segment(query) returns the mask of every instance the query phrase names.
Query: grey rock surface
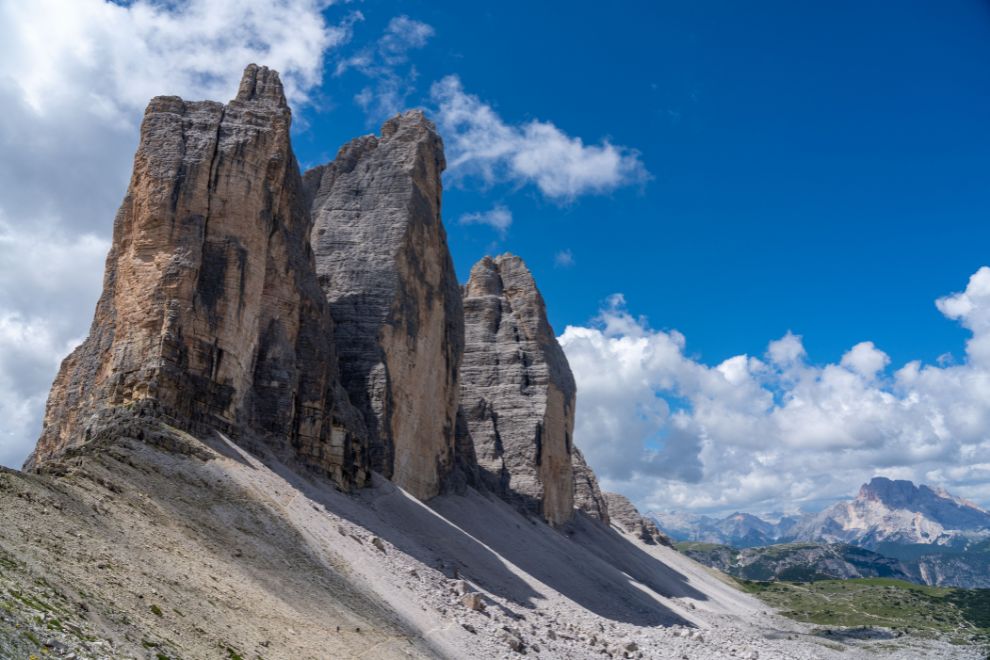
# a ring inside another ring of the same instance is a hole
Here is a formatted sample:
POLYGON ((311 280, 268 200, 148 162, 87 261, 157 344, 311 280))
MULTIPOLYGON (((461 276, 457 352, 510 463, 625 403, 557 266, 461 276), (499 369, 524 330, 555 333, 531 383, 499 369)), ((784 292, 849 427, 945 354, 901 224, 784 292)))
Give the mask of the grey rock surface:
POLYGON ((27 467, 38 465, 122 422, 123 417, 154 417, 187 431, 217 430, 239 438, 256 437, 333 476, 342 486, 361 485, 367 476, 363 425, 339 383, 333 344, 333 323, 318 283, 309 242, 311 220, 289 134, 291 117, 277 72, 250 64, 246 69, 236 98, 226 106, 215 102, 187 102, 177 97, 156 97, 145 111, 130 187, 116 218, 102 293, 88 337, 63 363, 50 394, 42 436, 27 467))
POLYGON ((641 514, 631 502, 624 496, 618 493, 604 492, 603 495, 607 505, 608 514, 611 524, 618 526, 626 532, 635 536, 645 543, 650 544, 660 544, 673 547, 670 539, 658 529, 654 522, 641 514))
POLYGON ((547 320, 544 302, 528 269, 520 258, 507 254, 494 258, 486 257, 475 265, 464 289, 465 351, 461 371, 461 406, 478 465, 487 484, 503 496, 546 519, 557 526, 570 519, 574 504, 574 482, 571 460, 576 387, 566 359, 547 320))
POLYGON ((336 340, 341 363, 342 381, 369 428, 372 467, 422 500, 436 495, 453 464, 458 392, 458 373, 463 347, 463 318, 460 293, 441 220, 441 173, 445 166, 442 142, 431 122, 420 111, 409 111, 384 123, 380 136, 364 136, 344 145, 333 162, 306 172, 305 178, 315 224, 312 237, 320 281, 337 327, 336 340))
POLYGON ((574 504, 575 508, 600 521, 606 525, 610 525, 610 517, 607 503, 599 486, 596 475, 586 462, 580 449, 575 446, 572 455, 572 466, 574 486, 574 504))

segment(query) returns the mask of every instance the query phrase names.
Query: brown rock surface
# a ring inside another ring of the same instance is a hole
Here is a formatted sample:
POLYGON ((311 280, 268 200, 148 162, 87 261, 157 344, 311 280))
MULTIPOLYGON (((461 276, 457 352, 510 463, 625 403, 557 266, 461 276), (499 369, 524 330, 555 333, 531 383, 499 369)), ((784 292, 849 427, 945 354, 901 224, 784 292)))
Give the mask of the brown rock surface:
POLYGON ((520 258, 507 254, 494 258, 486 257, 476 264, 464 289, 465 333, 465 353, 461 371, 461 405, 467 432, 486 482, 500 494, 545 518, 550 524, 559 525, 570 519, 574 504, 574 486, 571 459, 576 387, 566 359, 547 320, 544 302, 528 269, 520 258))
POLYGON ((379 136, 363 136, 345 145, 333 162, 305 173, 305 182, 311 196, 314 221, 313 240, 319 277, 337 327, 336 341, 341 363, 342 380, 369 428, 372 467, 422 500, 437 494, 453 463, 458 390, 457 379, 463 347, 463 321, 460 293, 441 220, 441 173, 445 166, 442 142, 431 123, 418 111, 410 111, 385 122, 379 136))
POLYGON ((256 436, 336 478, 342 486, 363 484, 367 459, 361 445, 363 427, 337 380, 332 321, 317 281, 309 240, 311 220, 289 134, 291 117, 277 72, 250 64, 245 71, 237 96, 226 106, 212 101, 187 102, 177 97, 153 98, 145 113, 130 186, 115 220, 113 243, 107 261, 103 291, 88 338, 63 363, 49 397, 42 437, 27 466, 37 466, 88 440, 117 431, 126 420, 152 418, 189 431, 217 430, 245 439, 256 436))

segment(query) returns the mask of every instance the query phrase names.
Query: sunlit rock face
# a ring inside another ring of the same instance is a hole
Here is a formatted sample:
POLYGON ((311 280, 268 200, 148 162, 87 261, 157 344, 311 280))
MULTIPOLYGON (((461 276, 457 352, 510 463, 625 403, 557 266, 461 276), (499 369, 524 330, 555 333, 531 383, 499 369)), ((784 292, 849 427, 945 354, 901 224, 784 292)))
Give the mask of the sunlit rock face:
POLYGON ((473 267, 469 281, 464 288, 465 353, 461 371, 461 406, 478 465, 486 482, 504 497, 558 525, 570 519, 574 506, 574 474, 572 469, 573 433, 576 388, 569 366, 547 320, 544 302, 528 269, 520 258, 507 254, 495 258, 485 257, 473 267))
POLYGON ((290 139, 291 116, 277 72, 251 64, 245 71, 237 96, 226 105, 212 101, 188 102, 176 97, 155 97, 145 111, 130 185, 114 223, 113 244, 106 263, 104 287, 88 337, 63 363, 50 394, 42 436, 27 466, 36 467, 85 442, 153 420, 196 433, 214 430, 245 440, 265 442, 289 456, 332 476, 344 487, 365 483, 367 463, 363 423, 338 382, 333 323, 317 278, 310 244, 311 218, 290 139))

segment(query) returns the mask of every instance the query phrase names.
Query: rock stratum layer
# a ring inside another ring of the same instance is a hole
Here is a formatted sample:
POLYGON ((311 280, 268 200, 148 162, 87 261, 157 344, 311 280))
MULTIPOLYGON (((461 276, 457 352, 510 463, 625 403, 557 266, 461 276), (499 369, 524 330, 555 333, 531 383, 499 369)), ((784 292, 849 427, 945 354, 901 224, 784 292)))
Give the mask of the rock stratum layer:
POLYGON ((559 525, 570 519, 574 505, 574 478, 572 469, 573 433, 576 387, 566 359, 547 320, 544 302, 528 269, 519 257, 507 254, 494 258, 486 257, 475 265, 464 289, 465 353, 461 371, 461 406, 478 463, 486 482, 502 495, 543 516, 550 524, 559 525))
POLYGON ((361 410, 368 428, 372 467, 421 499, 436 495, 453 462, 458 393, 458 374, 463 348, 463 318, 460 292, 441 220, 441 173, 445 166, 442 142, 434 127, 419 111, 410 111, 384 123, 380 136, 363 136, 345 145, 333 162, 305 173, 314 221, 313 241, 319 278, 338 329, 336 340, 341 362, 342 379, 355 405, 361 410))
POLYGON ((361 421, 338 383, 332 321, 316 276, 310 242, 311 219, 289 136, 291 116, 278 75, 266 67, 248 66, 235 99, 225 106, 212 101, 188 102, 176 97, 155 97, 145 112, 129 190, 115 220, 113 244, 106 263, 104 287, 87 340, 63 362, 49 398, 42 436, 27 466, 37 466, 105 432, 118 432, 124 418, 155 418, 187 431, 214 429, 236 436, 254 436, 295 453, 304 463, 329 473, 343 486, 364 484, 367 466, 361 421))

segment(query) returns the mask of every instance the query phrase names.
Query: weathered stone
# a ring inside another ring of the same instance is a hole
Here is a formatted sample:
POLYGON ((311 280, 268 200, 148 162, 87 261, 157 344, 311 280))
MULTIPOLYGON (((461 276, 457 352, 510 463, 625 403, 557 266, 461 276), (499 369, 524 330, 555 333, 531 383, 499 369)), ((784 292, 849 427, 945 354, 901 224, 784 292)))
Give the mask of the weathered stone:
POLYGON ((618 493, 604 492, 604 498, 607 505, 608 514, 611 524, 615 525, 624 531, 637 537, 645 543, 672 546, 670 539, 658 529, 653 521, 643 516, 626 497, 618 493))
POLYGON ((486 257, 476 264, 464 289, 465 352, 461 370, 461 407, 465 422, 463 431, 469 436, 485 481, 503 496, 559 526, 572 516, 574 487, 571 459, 576 387, 565 356, 547 320, 544 302, 528 269, 520 258, 507 254, 494 258, 486 257))
POLYGON ((481 611, 485 609, 485 604, 481 594, 474 592, 463 594, 460 600, 463 606, 471 610, 477 611, 481 611))
POLYGON ((608 506, 597 481, 596 475, 587 464, 580 450, 575 446, 572 455, 572 462, 574 485, 574 500, 575 508, 607 525, 610 524, 610 520, 608 506))
POLYGON ((336 324, 342 379, 355 405, 362 411, 369 432, 372 466, 421 500, 436 495, 453 462, 458 390, 458 373, 463 347, 463 319, 460 293, 441 220, 441 173, 445 166, 442 143, 432 124, 417 110, 394 117, 383 125, 380 137, 364 136, 345 145, 333 162, 305 173, 314 219, 313 240, 319 277, 336 324))
POLYGON ((130 186, 116 218, 102 293, 87 340, 64 361, 49 397, 42 436, 27 466, 37 466, 92 437, 116 431, 123 417, 149 418, 189 431, 222 431, 233 436, 258 438, 333 476, 344 487, 364 483, 367 458, 362 448, 363 425, 338 382, 331 318, 317 280, 310 243, 311 218, 289 135, 291 117, 277 72, 250 64, 245 71, 237 96, 227 106, 214 102, 187 102, 177 97, 153 98, 145 113, 130 186))

